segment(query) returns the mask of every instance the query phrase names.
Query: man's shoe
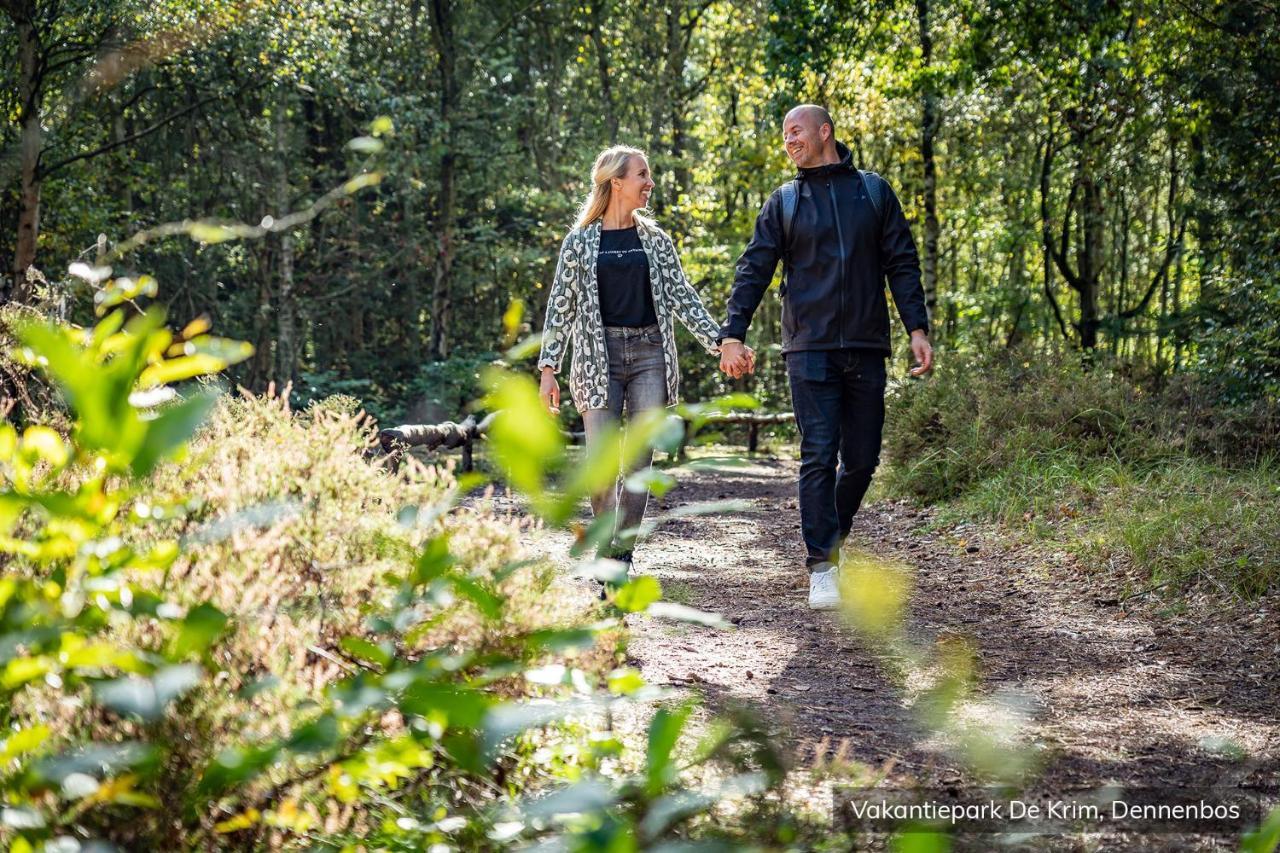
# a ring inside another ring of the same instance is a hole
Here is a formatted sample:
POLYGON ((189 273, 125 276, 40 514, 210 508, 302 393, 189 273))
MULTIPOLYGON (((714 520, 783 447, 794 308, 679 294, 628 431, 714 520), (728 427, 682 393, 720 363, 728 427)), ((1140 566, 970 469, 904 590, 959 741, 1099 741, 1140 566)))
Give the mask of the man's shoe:
POLYGON ((810 577, 809 608, 815 610, 833 610, 838 608, 840 601, 838 566, 830 563, 821 563, 811 568, 810 577))

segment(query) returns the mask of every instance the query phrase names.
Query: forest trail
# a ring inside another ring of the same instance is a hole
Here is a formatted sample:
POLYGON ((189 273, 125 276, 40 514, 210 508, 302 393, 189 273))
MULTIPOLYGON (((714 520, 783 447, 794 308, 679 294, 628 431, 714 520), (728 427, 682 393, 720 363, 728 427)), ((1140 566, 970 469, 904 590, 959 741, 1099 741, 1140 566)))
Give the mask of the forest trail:
MULTIPOLYGON (((967 637, 978 650, 980 693, 1021 695, 1029 711, 1026 738, 1042 748, 1038 790, 1055 791, 1113 783, 1131 787, 1275 785, 1280 781, 1280 645, 1275 598, 1229 608, 1192 604, 1180 614, 1157 614, 1151 595, 1117 603, 1118 593, 1104 578, 1077 569, 1069 556, 1014 542, 991 527, 923 531, 933 514, 904 503, 882 502, 863 507, 851 536, 858 547, 913 567, 915 574, 907 628, 914 641, 930 645, 949 637, 967 637)), ((964 769, 919 727, 899 684, 891 681, 866 643, 835 614, 809 611, 795 496, 797 465, 793 460, 754 458, 744 465, 707 470, 672 469, 679 484, 661 499, 650 499, 651 514, 703 501, 740 497, 751 504, 745 512, 667 519, 636 551, 636 571, 659 578, 666 598, 726 616, 735 626, 727 631, 633 616, 628 653, 649 682, 699 693, 714 707, 739 700, 754 706, 799 767, 816 766, 836 755, 883 770, 893 779, 927 785, 971 783, 964 769)), ((568 536, 556 534, 561 552, 568 536)))

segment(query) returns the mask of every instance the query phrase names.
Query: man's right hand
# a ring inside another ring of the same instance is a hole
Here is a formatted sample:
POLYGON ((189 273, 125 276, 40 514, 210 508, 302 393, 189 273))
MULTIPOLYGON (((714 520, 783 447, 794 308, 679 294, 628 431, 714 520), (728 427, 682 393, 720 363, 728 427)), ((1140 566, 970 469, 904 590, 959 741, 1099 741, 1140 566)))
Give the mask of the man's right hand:
POLYGON ((724 341, 720 347, 720 368, 724 373, 732 378, 739 378, 745 374, 754 372, 754 353, 741 342, 737 341, 724 341))
POLYGON ((560 408, 560 388, 554 371, 549 367, 542 367, 539 395, 542 401, 552 415, 558 415, 560 408))

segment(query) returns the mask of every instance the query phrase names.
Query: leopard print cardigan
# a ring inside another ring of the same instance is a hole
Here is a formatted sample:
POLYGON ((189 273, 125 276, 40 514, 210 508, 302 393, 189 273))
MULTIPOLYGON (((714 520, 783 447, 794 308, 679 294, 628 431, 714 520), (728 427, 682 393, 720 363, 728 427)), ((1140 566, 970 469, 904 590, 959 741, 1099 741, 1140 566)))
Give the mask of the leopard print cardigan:
MULTIPOLYGON (((578 411, 608 408, 609 367, 596 278, 596 262, 600 241, 601 224, 599 220, 581 228, 574 228, 564 239, 548 300, 538 367, 548 366, 558 372, 569 344, 574 350, 568 378, 569 392, 578 411)), ((671 238, 652 221, 636 216, 638 236, 648 259, 654 307, 663 341, 668 406, 678 401, 679 372, 673 320, 678 318, 710 354, 718 353, 719 328, 684 273, 671 238)))

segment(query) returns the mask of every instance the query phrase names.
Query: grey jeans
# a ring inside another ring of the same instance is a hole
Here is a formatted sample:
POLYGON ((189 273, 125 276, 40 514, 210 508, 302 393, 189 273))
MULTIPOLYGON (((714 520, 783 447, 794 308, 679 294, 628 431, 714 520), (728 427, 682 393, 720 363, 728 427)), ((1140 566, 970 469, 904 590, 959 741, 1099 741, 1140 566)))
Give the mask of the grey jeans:
MULTIPOLYGON (((625 411, 628 420, 647 410, 664 407, 667 402, 667 390, 661 332, 657 325, 637 328, 604 327, 609 366, 608 408, 582 411, 587 449, 592 452, 602 438, 607 424, 620 422, 625 411)), ((652 450, 647 450, 633 464, 631 471, 620 471, 612 487, 591 497, 594 517, 617 511, 612 539, 602 551, 612 554, 630 553, 633 537, 625 533, 642 522, 648 498, 648 490, 632 491, 625 488, 625 479, 633 471, 648 468, 652 459, 652 450)))

